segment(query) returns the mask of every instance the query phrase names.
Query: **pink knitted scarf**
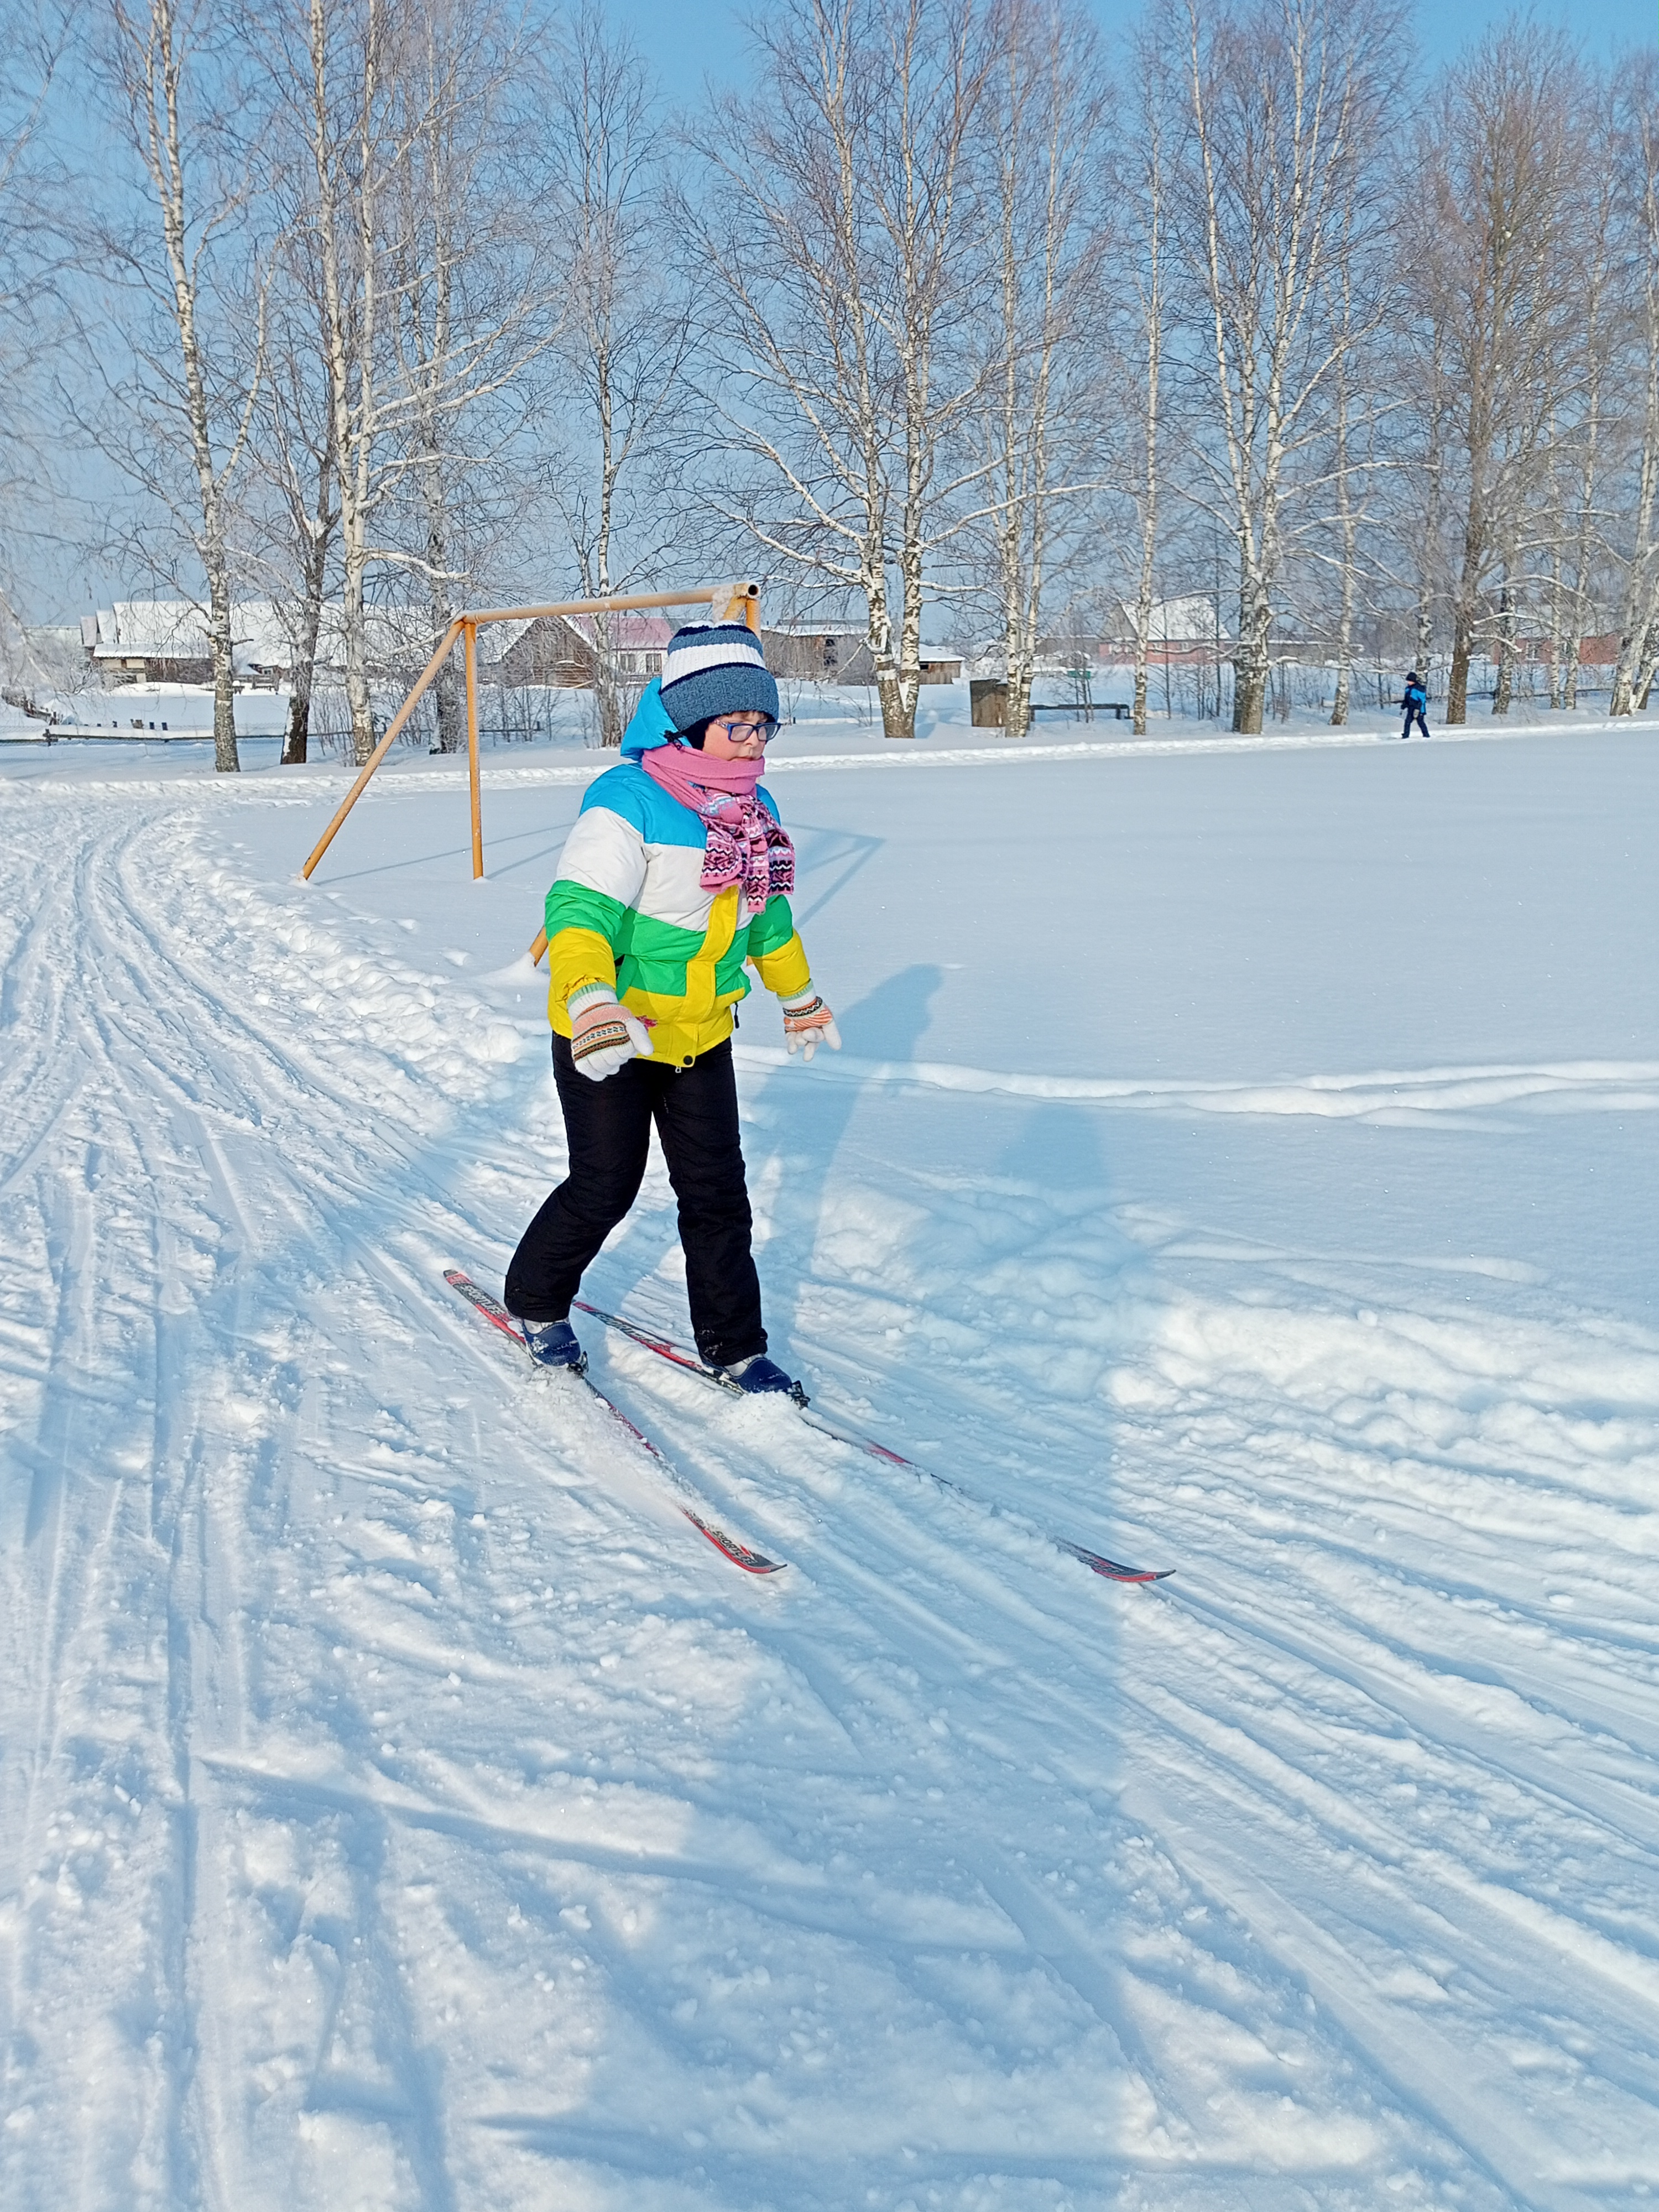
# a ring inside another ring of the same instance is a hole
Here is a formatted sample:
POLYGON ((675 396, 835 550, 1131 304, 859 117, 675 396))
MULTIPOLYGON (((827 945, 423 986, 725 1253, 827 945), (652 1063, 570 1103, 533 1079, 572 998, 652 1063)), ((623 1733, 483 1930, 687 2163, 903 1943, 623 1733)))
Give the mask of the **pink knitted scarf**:
POLYGON ((751 913, 762 911, 770 896, 793 890, 794 854, 792 842, 756 794, 764 764, 761 760, 715 760, 673 739, 643 752, 641 764, 657 783, 702 818, 706 828, 705 856, 700 881, 703 888, 716 890, 740 883, 744 902, 751 913))

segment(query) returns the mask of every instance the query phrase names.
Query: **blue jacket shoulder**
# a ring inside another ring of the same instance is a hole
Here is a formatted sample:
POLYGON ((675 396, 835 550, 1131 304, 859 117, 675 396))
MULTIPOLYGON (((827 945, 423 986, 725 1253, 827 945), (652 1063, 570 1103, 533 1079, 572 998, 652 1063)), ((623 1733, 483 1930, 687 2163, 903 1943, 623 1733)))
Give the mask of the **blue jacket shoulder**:
POLYGON ((635 760, 626 759, 596 779, 588 787, 582 800, 581 814, 602 808, 634 827, 647 843, 700 847, 705 842, 706 830, 696 815, 657 783, 635 760))
MULTIPOLYGON (((703 843, 707 831, 696 812, 676 799, 646 772, 635 757, 625 759, 591 782, 583 798, 580 812, 600 807, 631 823, 650 842, 694 845, 703 843)), ((781 823, 778 807, 764 785, 757 787, 757 795, 775 821, 781 823)))

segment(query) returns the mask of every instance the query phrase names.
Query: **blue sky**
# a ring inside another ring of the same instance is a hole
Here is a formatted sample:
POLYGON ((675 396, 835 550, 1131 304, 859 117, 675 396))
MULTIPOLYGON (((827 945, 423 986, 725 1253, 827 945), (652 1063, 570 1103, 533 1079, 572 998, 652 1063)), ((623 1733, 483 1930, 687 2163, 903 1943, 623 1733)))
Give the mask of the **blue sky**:
MULTIPOLYGON (((744 40, 738 9, 721 4, 691 7, 684 0, 610 0, 614 18, 629 21, 656 64, 659 74, 675 102, 693 102, 705 75, 723 82, 742 77, 744 40)), ((1659 41, 1659 0, 1562 0, 1562 4, 1537 6, 1533 11, 1540 23, 1560 27, 1582 41, 1588 54, 1596 56, 1642 41, 1659 41)), ((1488 0, 1435 0, 1417 9, 1417 35, 1424 60, 1431 65, 1452 58, 1461 47, 1514 10, 1488 0)), ((1107 0, 1092 0, 1093 10, 1108 32, 1132 19, 1139 10, 1107 0)))

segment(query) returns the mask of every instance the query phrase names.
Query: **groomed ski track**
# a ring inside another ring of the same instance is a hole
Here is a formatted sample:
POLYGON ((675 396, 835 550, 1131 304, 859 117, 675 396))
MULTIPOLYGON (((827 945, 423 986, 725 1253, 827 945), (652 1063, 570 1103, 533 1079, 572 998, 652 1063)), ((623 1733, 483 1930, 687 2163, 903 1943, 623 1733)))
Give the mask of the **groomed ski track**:
MULTIPOLYGON (((425 886, 459 873, 459 824, 433 862, 431 799, 388 798, 344 890, 288 880, 325 805, 251 776, 237 789, 0 781, 0 1939, 5 2059, 0 2197, 9 2211, 532 2207, 1251 2208, 1443 2205, 1603 2212, 1659 2191, 1658 1338, 1496 1260, 1460 1273, 1332 1249, 1258 1248, 1114 1188, 1020 1167, 1012 1118, 977 1167, 963 1133, 1030 1102, 938 1098, 908 1161, 898 1136, 937 1090, 920 1073, 863 1152, 846 1133, 848 1085, 744 1060, 763 1266, 789 1343, 827 1405, 1118 1557, 1178 1561, 1175 1583, 1124 1590, 805 1430, 786 1406, 726 1404, 592 1326, 595 1376, 715 1504, 792 1571, 757 1584, 710 1553, 598 1407, 502 1362, 440 1269, 499 1264, 561 1160, 532 982, 501 963, 451 965, 425 886), (367 879, 416 852, 430 865, 398 908, 367 879)), ((668 1192, 654 1163, 637 1221, 595 1271, 603 1301, 679 1329, 668 1192)), ((1425 1085, 1468 1084, 1459 1141, 1553 1099, 1590 1054, 1423 1067, 1425 1085), (1516 1106, 1480 1087, 1531 1070, 1516 1106)), ((1608 1055, 1572 1131, 1655 1104, 1652 1057, 1608 1055)))

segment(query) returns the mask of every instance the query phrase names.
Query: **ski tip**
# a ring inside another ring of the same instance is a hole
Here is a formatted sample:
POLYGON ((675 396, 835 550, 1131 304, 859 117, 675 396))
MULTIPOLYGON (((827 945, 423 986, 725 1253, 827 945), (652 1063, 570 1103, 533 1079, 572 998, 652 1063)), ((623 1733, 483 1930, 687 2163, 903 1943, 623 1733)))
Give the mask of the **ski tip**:
POLYGON ((1151 1571, 1137 1569, 1112 1560, 1081 1547, 1061 1540, 1061 1548, 1086 1565, 1095 1573, 1102 1577, 1127 1583, 1149 1583, 1168 1578, 1175 1573, 1175 1569, 1151 1571))
POLYGON ((686 1517, 724 1557, 749 1573, 760 1577, 769 1576, 782 1571, 787 1563, 773 1560, 729 1537, 716 1526, 705 1521, 690 1508, 683 1506, 681 1510, 686 1517))

